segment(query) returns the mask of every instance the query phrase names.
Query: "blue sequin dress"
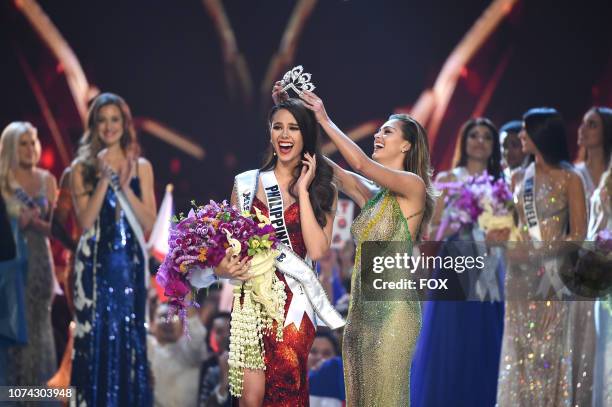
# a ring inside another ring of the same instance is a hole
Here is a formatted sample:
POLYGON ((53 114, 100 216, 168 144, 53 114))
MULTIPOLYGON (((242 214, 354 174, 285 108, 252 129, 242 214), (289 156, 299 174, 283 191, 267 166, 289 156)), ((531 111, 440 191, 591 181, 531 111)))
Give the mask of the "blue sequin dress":
MULTIPOLYGON (((74 301, 76 312, 76 324, 71 385, 77 388, 77 406, 152 406, 152 391, 146 349, 145 307, 146 297, 144 261, 142 251, 113 190, 109 187, 95 225, 82 235, 75 258, 75 272, 74 301)), ((129 184, 135 194, 140 196, 139 178, 133 178, 129 184)))

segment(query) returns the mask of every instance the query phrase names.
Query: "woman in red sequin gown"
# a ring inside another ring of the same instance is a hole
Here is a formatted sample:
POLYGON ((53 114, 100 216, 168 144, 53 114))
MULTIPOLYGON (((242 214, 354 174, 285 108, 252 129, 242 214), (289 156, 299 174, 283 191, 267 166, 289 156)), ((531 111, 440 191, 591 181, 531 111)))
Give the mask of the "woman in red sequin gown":
MULTIPOLYGON (((299 99, 288 99, 273 107, 269 115, 270 133, 270 145, 260 172, 273 171, 280 189, 284 206, 284 219, 293 251, 302 258, 308 257, 315 261, 323 257, 330 247, 337 192, 333 184, 333 171, 319 151, 319 130, 314 116, 299 99)), ((307 359, 315 334, 315 327, 310 315, 314 315, 309 302, 295 299, 300 293, 294 295, 284 276, 277 270, 277 275, 285 285, 286 296, 285 316, 294 315, 285 324, 282 342, 277 342, 274 334, 264 337, 266 371, 246 370, 244 377, 244 388, 239 402, 240 406, 282 406, 293 407, 308 406, 309 400, 307 374, 307 359)), ((218 277, 243 278, 249 267, 248 259, 232 258, 230 253, 215 270, 218 277)), ((267 200, 260 177, 252 209, 257 208, 268 216, 267 200)), ((232 195, 232 204, 237 205, 236 191, 232 195)))

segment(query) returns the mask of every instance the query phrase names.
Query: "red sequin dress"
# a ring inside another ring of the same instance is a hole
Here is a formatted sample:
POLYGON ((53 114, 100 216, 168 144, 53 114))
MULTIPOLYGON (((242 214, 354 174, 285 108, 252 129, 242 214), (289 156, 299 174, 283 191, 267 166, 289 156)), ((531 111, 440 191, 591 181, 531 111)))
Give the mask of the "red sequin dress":
MULTIPOLYGON (((274 334, 264 336, 265 358, 266 369, 265 373, 266 385, 263 405, 277 407, 297 407, 309 405, 307 358, 315 336, 315 327, 305 312, 298 330, 294 322, 283 329, 283 342, 277 342, 274 334)), ((304 259, 306 255, 306 248, 303 240, 300 222, 299 203, 295 202, 285 209, 284 216, 293 251, 304 259)), ((285 305, 285 315, 286 317, 293 295, 282 273, 276 271, 277 276, 285 285, 285 290, 287 297, 285 305)), ((268 210, 264 203, 256 197, 253 202, 253 206, 261 210, 268 217, 268 210)))

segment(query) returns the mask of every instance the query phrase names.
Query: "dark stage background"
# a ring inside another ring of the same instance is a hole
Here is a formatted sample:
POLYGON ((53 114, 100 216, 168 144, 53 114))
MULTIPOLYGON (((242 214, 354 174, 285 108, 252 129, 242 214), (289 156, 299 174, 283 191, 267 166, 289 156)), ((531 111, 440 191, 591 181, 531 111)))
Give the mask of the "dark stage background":
MULTIPOLYGON (((260 86, 297 1, 266 0, 260 1, 233 0, 222 2, 252 80, 251 100, 229 92, 219 37, 202 1, 89 1, 47 0, 38 2, 78 57, 89 82, 101 90, 121 94, 131 106, 134 116, 154 118, 188 137, 206 150, 205 158, 199 161, 142 130, 139 134, 144 153, 153 163, 159 199, 166 183, 175 183, 175 199, 179 210, 187 207, 189 200, 228 199, 234 174, 258 166, 268 139, 266 121, 269 89, 263 95, 260 86)), ((303 64, 312 77, 331 117, 346 131, 368 120, 382 120, 395 110, 412 106, 424 89, 432 87, 448 55, 491 2, 485 1, 319 0, 300 35, 292 65, 303 64)), ((483 112, 499 126, 508 120, 517 119, 530 107, 546 105, 558 108, 566 119, 574 150, 577 127, 584 112, 593 104, 612 104, 612 28, 609 2, 593 0, 580 1, 519 1, 465 68, 442 121, 432 156, 436 170, 447 169, 450 164, 455 135, 462 122, 468 119, 503 57, 508 61, 483 112)), ((2 0, 0 26, 1 74, 0 123, 2 127, 14 120, 29 120, 37 127, 45 151, 42 164, 59 176, 64 167, 26 75, 28 68, 46 97, 66 146, 73 152, 82 131, 81 122, 61 67, 12 0, 2 0)), ((372 151, 371 137, 360 142, 366 151, 372 151)))

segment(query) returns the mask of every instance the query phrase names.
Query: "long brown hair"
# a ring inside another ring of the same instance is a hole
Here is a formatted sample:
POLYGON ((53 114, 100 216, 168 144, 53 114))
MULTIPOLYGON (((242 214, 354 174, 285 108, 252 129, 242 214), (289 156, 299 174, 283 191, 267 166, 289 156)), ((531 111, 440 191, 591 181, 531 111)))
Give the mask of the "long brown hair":
POLYGON ((96 129, 100 111, 104 106, 111 105, 117 106, 121 113, 123 124, 123 131, 120 140, 120 145, 125 154, 130 153, 135 157, 141 152, 137 141, 131 113, 129 107, 123 98, 113 93, 103 93, 96 97, 93 101, 90 107, 87 118, 87 127, 83 136, 80 141, 75 161, 83 165, 83 179, 85 185, 93 186, 96 181, 97 155, 105 146, 96 129))
POLYGON ((411 143, 411 147, 405 156, 404 165, 404 169, 417 175, 422 179, 425 185, 426 195, 424 212, 420 227, 415 238, 417 242, 421 240, 422 232, 430 221, 433 215, 437 194, 431 183, 433 171, 431 167, 428 139, 426 131, 415 119, 406 114, 394 114, 389 117, 389 120, 399 120, 402 124, 402 132, 404 139, 411 143))
MULTIPOLYGON (((316 165, 315 176, 309 188, 310 201, 318 223, 322 228, 327 224, 326 215, 332 212, 335 193, 335 189, 332 183, 333 179, 333 170, 320 152, 320 131, 313 112, 306 108, 302 101, 298 99, 292 98, 278 104, 271 109, 267 122, 271 124, 273 115, 279 110, 284 109, 290 112, 296 120, 303 139, 303 148, 300 154, 300 158, 307 152, 316 157, 316 165)), ((278 159, 274 152, 273 147, 270 143, 264 155, 264 161, 260 171, 268 171, 274 169, 278 159)), ((298 199, 293 190, 300 176, 302 166, 301 160, 293 172, 289 188, 289 193, 293 198, 298 199)))

